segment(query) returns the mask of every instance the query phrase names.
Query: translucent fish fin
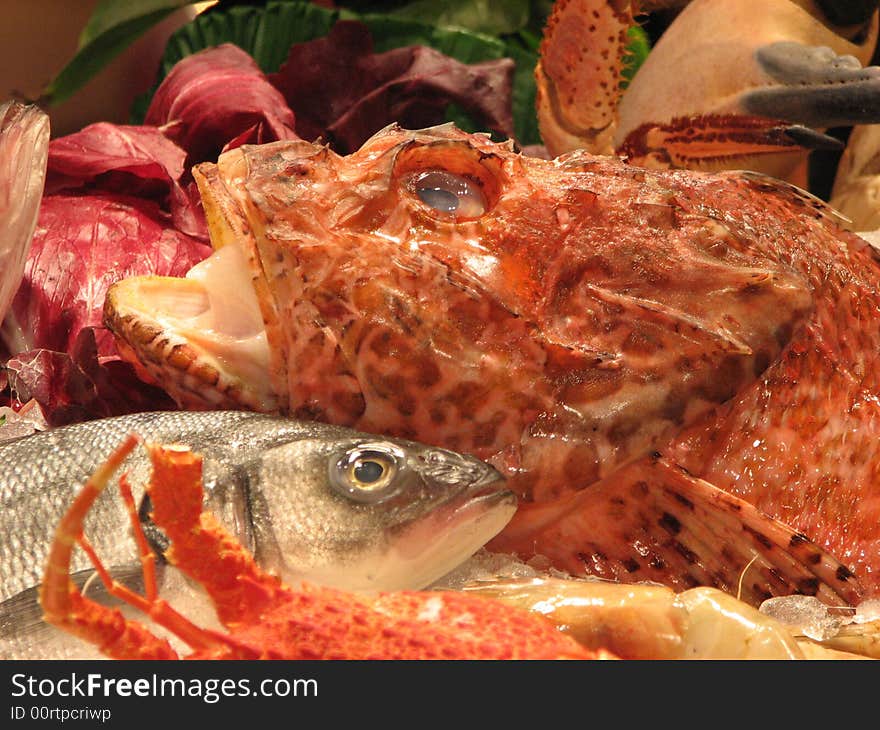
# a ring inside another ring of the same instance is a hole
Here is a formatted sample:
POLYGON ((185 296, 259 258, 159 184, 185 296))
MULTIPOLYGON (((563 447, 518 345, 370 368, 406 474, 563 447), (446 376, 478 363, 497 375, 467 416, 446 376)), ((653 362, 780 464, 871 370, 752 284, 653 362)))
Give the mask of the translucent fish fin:
POLYGON ((862 590, 850 569, 798 532, 743 501, 657 456, 633 463, 608 478, 556 504, 522 506, 507 529, 487 547, 492 550, 545 555, 558 568, 577 575, 591 574, 628 583, 648 581, 658 582, 680 590, 702 585, 721 589, 755 605, 772 596, 795 594, 813 595, 831 605, 851 605, 859 602, 862 590))

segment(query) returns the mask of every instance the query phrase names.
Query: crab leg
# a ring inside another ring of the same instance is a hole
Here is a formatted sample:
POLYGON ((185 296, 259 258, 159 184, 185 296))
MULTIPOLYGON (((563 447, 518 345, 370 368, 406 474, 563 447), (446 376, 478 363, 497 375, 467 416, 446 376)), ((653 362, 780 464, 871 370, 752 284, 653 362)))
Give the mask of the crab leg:
POLYGON ((203 490, 201 485, 202 465, 201 457, 187 450, 148 445, 153 463, 153 476, 148 489, 153 505, 152 518, 165 532, 172 544, 165 554, 168 560, 190 577, 203 585, 215 604, 218 616, 225 625, 237 623, 255 623, 273 604, 286 600, 286 591, 278 578, 261 570, 249 552, 223 528, 212 514, 202 512, 203 490))
POLYGON ((83 523, 87 513, 112 476, 139 441, 133 434, 122 443, 90 478, 60 523, 53 542, 41 591, 41 600, 46 621, 99 646, 102 652, 114 658, 175 659, 179 657, 166 640, 157 637, 141 624, 125 619, 119 610, 106 607, 84 598, 69 580, 70 561, 74 542, 78 543, 90 558, 99 576, 110 594, 148 615, 155 623, 172 632, 194 649, 221 654, 235 654, 236 642, 221 634, 198 627, 157 597, 154 560, 138 519, 130 487, 124 475, 120 481, 120 489, 130 516, 144 571, 146 596, 142 596, 113 580, 83 533, 83 523))
POLYGON ((856 123, 878 113, 880 93, 877 67, 862 67, 870 62, 877 40, 878 19, 873 10, 862 25, 841 27, 829 24, 827 11, 811 3, 788 0, 768 0, 758 13, 752 0, 694 0, 664 32, 622 97, 616 146, 634 129, 645 123, 666 123, 676 117, 710 114, 757 115, 817 128, 856 123))
POLYGON ((757 48, 754 60, 771 81, 768 85, 744 91, 738 103, 745 113, 770 114, 813 127, 828 127, 879 122, 880 118, 877 102, 880 98, 880 67, 874 66, 863 68, 855 57, 838 55, 828 48, 811 47, 792 41, 779 41, 757 48))
POLYGON ((634 22, 634 16, 655 6, 620 0, 558 0, 547 25, 536 70, 538 119, 546 147, 553 156, 579 148, 595 154, 621 154, 633 163, 707 170, 746 168, 805 183, 803 165, 810 150, 835 147, 834 140, 820 132, 829 127, 880 122, 880 68, 867 66, 878 38, 877 0, 861 2, 770 0, 757 13, 752 0, 694 0, 685 7, 661 37, 626 90, 621 94, 621 64, 629 26, 634 22))
POLYGON ((646 123, 630 133, 618 148, 617 153, 631 164, 658 169, 665 169, 670 167, 707 170, 712 169, 724 169, 731 163, 741 165, 746 159, 786 152, 806 152, 812 149, 839 149, 843 146, 839 140, 806 127, 789 124, 779 119, 733 115, 704 115, 706 116, 676 118, 668 124, 660 125, 646 123))
MULTIPOLYGON (((144 581, 144 597, 148 603, 156 600, 158 596, 155 568, 155 555, 149 546, 140 523, 131 488, 127 478, 124 474, 120 479, 119 484, 120 492, 124 502, 131 521, 133 534, 137 543, 144 581)), ((101 563, 89 554, 96 569, 101 563)), ((103 583, 107 584, 108 580, 102 575, 103 583)))
MULTIPOLYGON (((69 578, 71 557, 74 543, 79 542, 92 557, 95 553, 82 535, 85 516, 112 476, 137 443, 137 438, 131 435, 92 475, 59 524, 51 548, 40 592, 45 621, 99 646, 106 655, 119 658, 130 658, 135 655, 140 658, 173 659, 178 657, 167 641, 158 638, 142 625, 125 619, 119 610, 102 606, 83 597, 69 578)), ((101 565, 99 572, 106 581, 110 579, 101 565)))

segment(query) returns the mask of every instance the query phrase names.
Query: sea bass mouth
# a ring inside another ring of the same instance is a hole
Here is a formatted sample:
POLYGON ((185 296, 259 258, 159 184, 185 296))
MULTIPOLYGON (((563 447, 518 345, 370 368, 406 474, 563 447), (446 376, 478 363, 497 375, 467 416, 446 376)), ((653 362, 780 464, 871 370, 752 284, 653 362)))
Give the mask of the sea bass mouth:
MULTIPOLYGON (((309 579, 324 585, 344 585, 350 590, 369 593, 378 591, 415 590, 426 588, 470 558, 509 523, 517 508, 517 497, 511 490, 498 488, 503 482, 499 474, 497 481, 453 497, 427 514, 390 530, 384 542, 339 565, 332 564, 321 570, 310 570, 309 579)), ((295 580, 301 576, 285 575, 285 580, 295 580)))
POLYGON ((431 585, 471 557, 493 537, 502 531, 511 520, 517 509, 517 497, 511 490, 480 493, 458 499, 403 530, 391 555, 399 565, 403 575, 416 559, 426 568, 422 571, 416 571, 417 581, 423 588, 431 585))

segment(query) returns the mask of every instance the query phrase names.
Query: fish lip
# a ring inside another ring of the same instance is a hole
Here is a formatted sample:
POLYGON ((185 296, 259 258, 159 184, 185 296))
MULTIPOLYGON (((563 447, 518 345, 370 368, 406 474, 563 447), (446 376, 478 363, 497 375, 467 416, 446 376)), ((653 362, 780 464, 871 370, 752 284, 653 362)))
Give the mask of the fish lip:
MULTIPOLYGON (((475 510, 483 508, 487 511, 508 501, 515 507, 518 502, 517 495, 509 488, 505 487, 506 477, 492 465, 486 462, 474 461, 466 464, 468 468, 478 470, 473 479, 467 482, 460 491, 454 493, 437 505, 435 514, 438 518, 442 514, 448 517, 463 510, 475 510)), ((422 471, 421 478, 424 484, 430 487, 448 488, 449 480, 422 471)), ((458 462, 459 469, 463 466, 462 462, 458 462)), ((461 471, 456 475, 461 479, 461 471)))
POLYGON ((463 510, 480 509, 490 510, 494 507, 508 504, 515 509, 518 505, 518 497, 511 489, 505 489, 500 491, 496 490, 482 490, 476 494, 464 495, 460 505, 455 511, 463 510))
POLYGON ((511 506, 511 518, 518 504, 518 496, 509 488, 500 489, 492 486, 504 481, 503 476, 499 478, 473 485, 463 492, 451 497, 437 507, 433 513, 428 519, 436 520, 453 518, 457 521, 467 519, 471 517, 470 513, 490 512, 495 507, 511 506))
MULTIPOLYGON (((405 570, 408 579, 405 585, 398 579, 392 588, 423 589, 434 583, 466 560, 503 530, 513 517, 517 509, 517 496, 513 491, 502 486, 503 479, 480 484, 476 489, 466 488, 437 505, 430 513, 397 525, 391 538, 391 551, 395 556, 394 560, 408 566, 405 570)), ((387 590, 388 574, 400 573, 400 567, 382 576, 387 590)), ((376 591, 379 583, 369 588, 376 591)))
POLYGON ((508 487, 498 488, 506 482, 503 478, 475 484, 470 487, 467 492, 459 496, 467 501, 475 500, 511 499, 517 503, 517 497, 514 491, 508 487))

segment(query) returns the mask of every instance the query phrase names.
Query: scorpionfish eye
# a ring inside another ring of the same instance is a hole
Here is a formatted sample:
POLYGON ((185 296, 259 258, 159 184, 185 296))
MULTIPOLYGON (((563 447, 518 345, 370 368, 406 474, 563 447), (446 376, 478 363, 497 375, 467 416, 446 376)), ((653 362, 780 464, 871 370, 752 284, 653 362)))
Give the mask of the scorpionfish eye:
POLYGON ((422 172, 413 177, 411 185, 419 199, 434 210, 457 217, 472 218, 482 215, 487 210, 487 203, 480 186, 469 178, 444 170, 436 169, 422 172))
POLYGON ((497 203, 506 180, 502 158, 466 143, 443 141, 428 144, 410 143, 400 150, 394 162, 393 176, 405 194, 416 206, 419 212, 438 220, 453 223, 470 221, 479 218, 491 210, 497 203))

